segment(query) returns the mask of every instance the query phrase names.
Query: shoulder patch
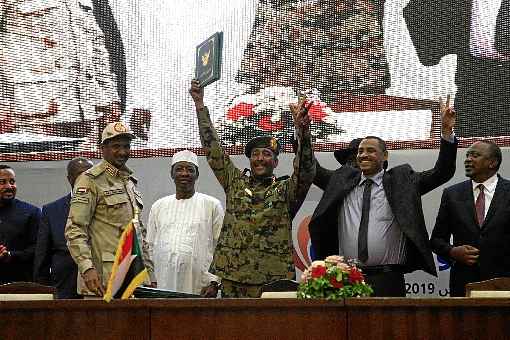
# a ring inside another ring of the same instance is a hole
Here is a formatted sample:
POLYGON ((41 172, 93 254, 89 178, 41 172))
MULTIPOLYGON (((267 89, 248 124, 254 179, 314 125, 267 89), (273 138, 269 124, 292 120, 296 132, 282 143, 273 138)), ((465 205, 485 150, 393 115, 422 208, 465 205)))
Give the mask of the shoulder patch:
POLYGON ((75 194, 86 194, 90 191, 89 188, 83 187, 79 187, 75 190, 75 194))
POLYGON ((71 203, 81 203, 88 204, 89 202, 89 198, 85 196, 73 196, 71 200, 71 203))

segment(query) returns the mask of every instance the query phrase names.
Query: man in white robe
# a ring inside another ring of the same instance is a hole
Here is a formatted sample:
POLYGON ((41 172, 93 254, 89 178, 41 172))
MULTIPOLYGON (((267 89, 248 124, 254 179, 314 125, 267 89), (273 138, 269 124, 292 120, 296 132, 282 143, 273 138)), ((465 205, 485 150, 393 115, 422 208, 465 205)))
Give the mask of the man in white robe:
POLYGON ((198 166, 198 158, 193 152, 185 150, 177 153, 173 156, 171 164, 171 175, 176 187, 176 194, 164 197, 155 202, 150 211, 147 236, 150 249, 154 262, 154 269, 159 288, 187 293, 198 294, 208 297, 216 297, 219 278, 208 272, 212 259, 223 221, 224 211, 218 199, 195 191, 195 183, 199 175, 198 166))

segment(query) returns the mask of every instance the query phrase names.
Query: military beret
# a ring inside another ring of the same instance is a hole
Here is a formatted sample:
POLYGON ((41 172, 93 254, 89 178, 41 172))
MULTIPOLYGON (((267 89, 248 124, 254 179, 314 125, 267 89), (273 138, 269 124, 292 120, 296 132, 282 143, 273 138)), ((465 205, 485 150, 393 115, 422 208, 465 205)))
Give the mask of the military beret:
POLYGON ((245 153, 246 157, 251 158, 251 153, 253 148, 267 148, 271 150, 275 155, 279 154, 281 147, 279 141, 275 138, 271 136, 259 136, 261 137, 256 137, 252 139, 246 144, 245 149, 245 153))

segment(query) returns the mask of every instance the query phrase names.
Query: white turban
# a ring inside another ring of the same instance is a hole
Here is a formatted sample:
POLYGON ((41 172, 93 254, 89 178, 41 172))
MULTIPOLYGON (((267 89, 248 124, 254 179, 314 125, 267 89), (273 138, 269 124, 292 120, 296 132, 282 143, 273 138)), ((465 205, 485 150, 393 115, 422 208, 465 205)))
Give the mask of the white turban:
POLYGON ((198 169, 198 158, 196 154, 188 150, 183 150, 174 154, 172 158, 171 165, 172 166, 179 162, 188 162, 194 164, 198 169))

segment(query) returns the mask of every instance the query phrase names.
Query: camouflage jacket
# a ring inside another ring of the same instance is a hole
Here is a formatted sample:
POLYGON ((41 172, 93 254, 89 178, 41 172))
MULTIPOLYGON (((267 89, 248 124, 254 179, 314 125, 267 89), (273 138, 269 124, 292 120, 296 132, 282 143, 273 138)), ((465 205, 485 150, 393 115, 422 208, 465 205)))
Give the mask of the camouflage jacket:
MULTIPOLYGON (((79 176, 75 184, 71 201, 69 215, 65 230, 65 234, 71 255, 78 266, 79 273, 82 274, 89 269, 96 268, 103 284, 106 287, 111 271, 120 237, 124 229, 133 219, 135 215, 140 216, 143 205, 140 194, 135 187, 137 180, 131 174, 130 169, 119 170, 104 160, 79 176)), ((143 259, 153 282, 153 268, 145 238, 146 230, 142 223, 138 220, 135 225, 143 252, 143 259)), ((79 275, 78 293, 89 294, 79 275)))
POLYGON ((226 211, 223 226, 215 252, 211 271, 222 278, 246 284, 261 284, 284 278, 294 278, 294 270, 292 255, 292 220, 305 198, 315 174, 315 163, 312 153, 312 147, 309 133, 304 134, 299 141, 297 154, 294 160, 294 172, 290 178, 279 180, 271 179, 264 183, 257 181, 235 167, 220 145, 216 132, 211 122, 207 108, 197 112, 202 145, 206 152, 208 162, 226 194, 226 211))

